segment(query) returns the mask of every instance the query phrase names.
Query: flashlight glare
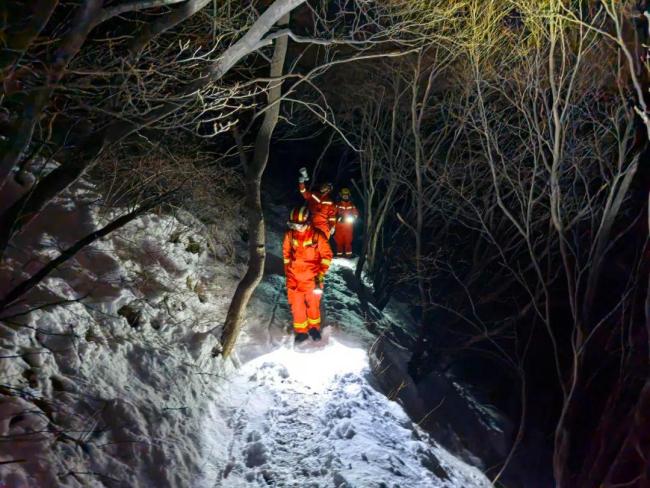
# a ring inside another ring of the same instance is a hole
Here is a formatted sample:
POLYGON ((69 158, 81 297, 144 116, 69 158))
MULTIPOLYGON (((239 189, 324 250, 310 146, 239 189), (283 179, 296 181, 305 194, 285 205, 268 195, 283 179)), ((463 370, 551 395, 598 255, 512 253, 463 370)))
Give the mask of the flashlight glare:
POLYGON ((359 374, 369 367, 367 354, 364 349, 347 346, 330 337, 326 344, 311 350, 297 351, 290 348, 280 348, 270 353, 257 358, 245 365, 246 370, 252 372, 271 365, 282 366, 291 382, 287 384, 293 388, 307 388, 310 392, 326 390, 340 376, 351 373, 359 374))
POLYGON ((355 217, 353 216, 348 216, 345 218, 345 222, 349 223, 353 223, 355 221, 355 217))

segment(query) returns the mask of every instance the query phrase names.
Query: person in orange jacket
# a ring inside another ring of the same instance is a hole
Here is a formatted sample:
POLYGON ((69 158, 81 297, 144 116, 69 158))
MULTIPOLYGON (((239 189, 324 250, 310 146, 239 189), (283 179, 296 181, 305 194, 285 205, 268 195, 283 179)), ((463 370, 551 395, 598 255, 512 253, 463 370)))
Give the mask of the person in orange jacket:
POLYGON ((321 336, 320 331, 321 320, 320 315, 320 304, 325 276, 331 263, 333 255, 327 236, 310 222, 310 213, 307 207, 301 207, 292 209, 288 223, 289 230, 285 233, 283 243, 283 257, 288 299, 293 317, 293 325, 296 341, 301 342, 309 337, 315 340, 320 340, 321 336))
POLYGON ((318 192, 311 192, 306 187, 305 182, 309 180, 306 168, 300 168, 299 190, 303 197, 307 202, 308 207, 311 214, 312 225, 325 234, 328 239, 331 237, 336 222, 337 208, 330 195, 333 188, 331 183, 323 183, 318 192))
POLYGON ((352 247, 354 224, 356 220, 359 216, 359 212, 351 200, 351 191, 347 188, 342 188, 339 193, 340 200, 337 203, 337 220, 334 237, 336 244, 336 256, 352 257, 352 247))

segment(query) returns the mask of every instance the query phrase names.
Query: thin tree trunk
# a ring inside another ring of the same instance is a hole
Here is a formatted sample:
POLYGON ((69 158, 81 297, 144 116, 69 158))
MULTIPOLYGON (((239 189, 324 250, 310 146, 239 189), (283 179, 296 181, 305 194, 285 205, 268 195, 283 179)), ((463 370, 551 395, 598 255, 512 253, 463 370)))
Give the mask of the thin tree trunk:
POLYGON ((419 81, 421 74, 422 55, 420 53, 413 77, 411 98, 411 127, 414 143, 415 202, 416 214, 415 224, 412 228, 415 242, 415 263, 420 305, 420 315, 418 327, 419 332, 414 352, 409 365, 412 376, 417 382, 421 372, 421 365, 426 349, 426 341, 430 332, 426 326, 427 317, 429 309, 425 281, 423 261, 423 249, 424 207, 423 168, 423 145, 421 137, 421 128, 425 105, 432 86, 434 70, 432 68, 421 103, 421 107, 418 112, 418 105, 419 81))
MULTIPOLYGON (((237 287, 229 308, 221 337, 222 353, 224 357, 228 357, 232 352, 242 327, 247 306, 252 295, 263 276, 265 257, 265 228, 261 197, 261 180, 268 160, 272 135, 279 119, 281 90, 281 81, 273 81, 268 93, 268 105, 272 107, 266 111, 262 124, 256 138, 252 162, 248 165, 246 175, 246 197, 249 243, 249 259, 247 271, 237 287)), ((270 78, 278 78, 282 77, 288 42, 288 36, 281 36, 276 41, 270 68, 270 78)), ((280 26, 288 24, 289 20, 288 12, 278 23, 280 26)))

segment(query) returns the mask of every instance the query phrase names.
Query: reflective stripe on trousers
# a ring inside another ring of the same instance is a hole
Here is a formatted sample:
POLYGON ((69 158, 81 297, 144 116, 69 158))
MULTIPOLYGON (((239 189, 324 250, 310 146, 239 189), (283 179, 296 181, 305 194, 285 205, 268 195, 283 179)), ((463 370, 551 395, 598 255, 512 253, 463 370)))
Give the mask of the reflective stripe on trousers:
POLYGON ((352 254, 353 228, 353 224, 342 223, 338 223, 336 227, 334 238, 336 245, 336 250, 337 254, 344 254, 348 256, 352 254))
POLYGON ((313 292, 313 290, 304 292, 288 289, 287 294, 293 317, 294 332, 307 332, 310 328, 320 329, 320 305, 321 295, 313 292))

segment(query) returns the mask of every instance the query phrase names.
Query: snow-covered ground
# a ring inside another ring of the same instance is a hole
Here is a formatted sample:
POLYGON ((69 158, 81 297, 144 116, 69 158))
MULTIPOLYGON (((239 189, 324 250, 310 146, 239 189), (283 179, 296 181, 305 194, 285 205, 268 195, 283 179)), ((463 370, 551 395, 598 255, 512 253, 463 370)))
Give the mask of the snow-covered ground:
MULTIPOLYGON (((53 275, 16 308, 5 312, 0 328, 0 487, 128 487, 309 486, 332 487, 415 486, 482 487, 491 485, 481 473, 445 451, 409 420, 402 408, 375 389, 368 354, 374 339, 365 326, 360 304, 350 289, 351 263, 339 260, 327 280, 329 292, 325 299, 327 338, 321 345, 306 344, 303 350, 295 350, 285 328, 290 322, 278 252, 284 208, 271 209, 267 274, 250 307, 247 325, 233 364, 211 357, 234 285, 244 269, 241 260, 216 259, 208 250, 201 228, 188 219, 162 215, 146 215, 84 252, 53 275), (82 297, 79 301, 39 308, 43 304, 82 297)), ((83 182, 71 197, 60 201, 18 241, 0 275, 0 294, 37 269, 41 260, 85 234, 101 220, 92 206, 79 203, 96 201, 91 185, 83 182)), ((374 330, 384 331, 399 318, 373 311, 374 330)))
POLYGON ((214 403, 210 422, 206 424, 204 445, 207 470, 199 486, 214 487, 272 486, 283 487, 484 487, 491 486, 480 472, 460 461, 438 446, 412 423, 398 404, 389 400, 371 386, 367 350, 348 346, 326 333, 325 344, 301 346, 298 350, 286 345, 247 363, 224 383, 220 389, 221 400, 214 403))

